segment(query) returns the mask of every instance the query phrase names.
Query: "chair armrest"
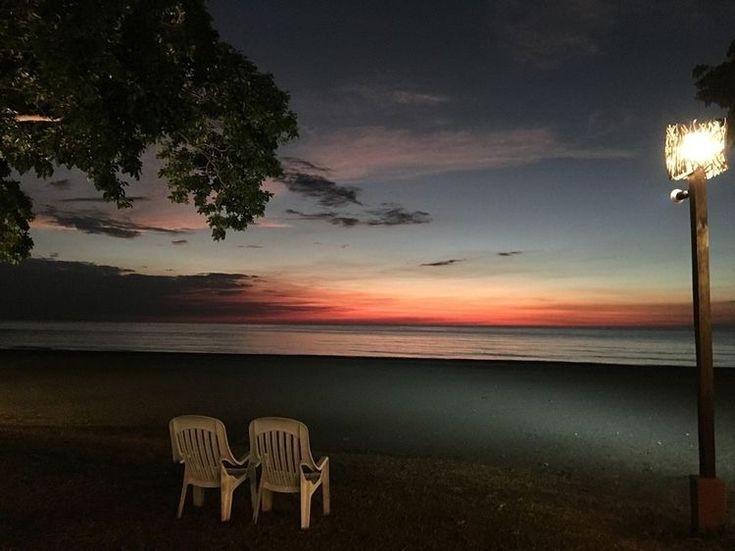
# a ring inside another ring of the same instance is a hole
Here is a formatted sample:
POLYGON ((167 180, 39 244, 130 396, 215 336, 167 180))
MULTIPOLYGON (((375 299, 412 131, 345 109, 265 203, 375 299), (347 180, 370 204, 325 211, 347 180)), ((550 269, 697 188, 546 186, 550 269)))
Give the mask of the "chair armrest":
POLYGON ((220 465, 220 483, 223 488, 228 488, 232 491, 241 485, 246 480, 253 477, 254 474, 252 470, 249 466, 239 467, 226 467, 223 461, 220 465))
POLYGON ((251 456, 249 451, 248 451, 239 459, 236 458, 239 463, 243 465, 250 462, 251 460, 251 456))
POLYGON ((239 478, 250 473, 250 468, 246 467, 234 467, 226 466, 223 464, 220 466, 221 474, 226 475, 233 477, 239 478))
POLYGON ((326 464, 327 466, 329 462, 329 457, 327 456, 323 456, 316 462, 316 466, 317 470, 321 472, 324 468, 326 464))
POLYGON ((233 468, 244 467, 249 462, 250 458, 250 454, 248 453, 239 460, 233 457, 229 458, 222 458, 221 461, 222 466, 226 468, 233 468))
POLYGON ((309 479, 313 478, 320 476, 325 467, 329 462, 328 456, 324 456, 312 465, 306 462, 302 461, 300 464, 300 474, 301 478, 309 479))
POLYGON ((323 469, 325 464, 327 464, 329 460, 328 456, 322 456, 318 461, 314 461, 309 457, 310 461, 306 461, 302 460, 300 466, 303 471, 305 467, 307 471, 312 472, 321 472, 323 469))

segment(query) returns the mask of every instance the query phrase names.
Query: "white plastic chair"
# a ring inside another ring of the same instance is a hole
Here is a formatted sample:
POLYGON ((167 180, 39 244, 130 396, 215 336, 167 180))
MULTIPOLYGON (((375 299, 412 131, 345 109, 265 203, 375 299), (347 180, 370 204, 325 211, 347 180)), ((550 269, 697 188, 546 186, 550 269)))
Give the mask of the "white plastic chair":
POLYGON ((300 493, 301 528, 306 529, 310 526, 311 498, 320 485, 322 486, 323 508, 324 515, 329 515, 330 508, 329 458, 325 456, 315 463, 311 452, 307 425, 296 420, 275 417, 253 419, 249 426, 251 461, 254 466, 260 465, 262 470, 252 519, 257 522, 260 507, 265 512, 272 509, 272 492, 287 493, 300 493))
POLYGON ((195 415, 174 417, 169 424, 174 462, 184 464, 183 484, 178 509, 177 518, 181 518, 189 485, 193 486, 193 501, 195 506, 202 506, 205 488, 220 488, 221 500, 221 518, 222 522, 230 520, 233 494, 236 488, 250 476, 251 505, 255 506, 256 483, 254 466, 249 460, 249 454, 239 460, 235 458, 229 446, 224 424, 219 419, 195 415))

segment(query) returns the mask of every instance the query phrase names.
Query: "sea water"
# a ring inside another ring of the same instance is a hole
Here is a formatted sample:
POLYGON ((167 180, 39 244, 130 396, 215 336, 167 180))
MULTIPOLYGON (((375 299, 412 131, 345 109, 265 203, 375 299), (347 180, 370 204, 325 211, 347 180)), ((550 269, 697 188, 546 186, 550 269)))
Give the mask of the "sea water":
MULTIPOLYGON (((382 357, 423 357, 427 358, 583 362, 646 365, 686 366, 695 364, 694 338, 691 330, 679 328, 553 328, 324 325, 267 325, 245 324, 52 322, 18 322, 0 321, 0 349, 30 348, 38 349, 152 351, 207 353, 281 354, 382 357)), ((714 353, 716 367, 735 367, 735 328, 716 328, 714 332, 714 353)))

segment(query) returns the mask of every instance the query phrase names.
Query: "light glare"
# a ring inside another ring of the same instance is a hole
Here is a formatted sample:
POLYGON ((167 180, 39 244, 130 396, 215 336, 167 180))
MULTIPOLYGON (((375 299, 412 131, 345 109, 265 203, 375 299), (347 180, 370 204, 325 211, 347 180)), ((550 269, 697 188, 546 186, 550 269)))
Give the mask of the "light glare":
POLYGON ((727 125, 725 120, 716 120, 699 123, 695 120, 690 124, 675 124, 667 126, 666 133, 665 151, 667 169, 670 179, 675 180, 685 179, 699 168, 703 169, 707 180, 727 170, 727 161, 725 156, 727 125))

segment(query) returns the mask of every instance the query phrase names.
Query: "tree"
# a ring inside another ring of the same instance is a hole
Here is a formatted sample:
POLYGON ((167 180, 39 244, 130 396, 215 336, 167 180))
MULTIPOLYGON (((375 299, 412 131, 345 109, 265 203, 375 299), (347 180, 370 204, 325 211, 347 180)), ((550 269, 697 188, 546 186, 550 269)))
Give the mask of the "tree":
POLYGON ((58 166, 81 169, 104 198, 122 208, 132 205, 124 191, 130 179, 139 179, 142 167, 141 154, 154 145, 163 164, 159 175, 167 180, 172 202, 193 202, 197 211, 205 217, 215 240, 224 239, 227 229, 243 230, 263 213, 271 194, 261 188, 265 179, 283 174, 275 149, 297 136, 296 117, 288 108, 289 95, 277 88, 271 75, 262 73, 243 55, 220 40, 202 0, 122 0, 109 3, 97 0, 3 0, 0 10, 0 261, 16 262, 28 256, 33 244, 28 232, 32 216, 31 201, 10 177, 13 169, 22 174, 32 170, 40 177, 49 178, 58 166))
MULTIPOLYGON (((735 41, 733 41, 728 48, 726 60, 718 65, 714 66, 704 65, 699 65, 694 68, 693 75, 697 89, 696 98, 705 102, 706 105, 715 104, 728 110, 727 116, 731 123, 735 123, 735 41)), ((735 142, 735 133, 730 126, 729 136, 730 142, 735 142)))

